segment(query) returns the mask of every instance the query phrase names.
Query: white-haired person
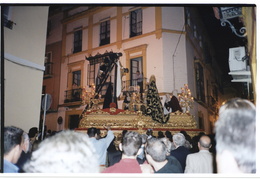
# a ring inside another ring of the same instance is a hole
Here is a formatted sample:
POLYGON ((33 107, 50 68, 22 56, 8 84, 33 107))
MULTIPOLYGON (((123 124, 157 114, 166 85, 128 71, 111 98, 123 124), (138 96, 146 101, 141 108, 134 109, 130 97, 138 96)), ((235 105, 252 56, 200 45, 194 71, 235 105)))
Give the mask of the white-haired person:
MULTIPOLYGON (((146 158, 148 162, 152 167, 154 169, 154 173, 183 173, 182 167, 179 161, 174 157, 170 155, 171 143, 167 138, 162 138, 158 139, 156 138, 152 138, 148 140, 147 139, 147 143, 145 151, 146 151, 146 158)), ((148 169, 143 167, 145 167, 149 164, 144 164, 143 163, 142 168, 143 173, 147 173, 148 169)), ((150 173, 152 173, 151 171, 150 169, 150 173)))
POLYGON ((251 102, 245 99, 235 98, 228 101, 220 107, 219 113, 219 117, 215 125, 215 133, 216 145, 217 157, 216 155, 218 173, 256 173, 256 112, 255 105, 251 102))
POLYGON ((174 134, 172 138, 173 140, 173 144, 175 148, 175 149, 171 151, 170 155, 175 157, 180 163, 182 167, 183 171, 185 171, 186 163, 186 159, 188 154, 190 154, 190 151, 184 146, 186 141, 185 136, 181 133, 177 133, 175 134, 174 134))
POLYGON ((31 160, 26 163, 23 168, 26 173, 99 173, 99 169, 98 156, 96 153, 95 149, 88 136, 85 134, 78 132, 68 130, 66 131, 62 131, 42 141, 39 145, 37 149, 32 154, 31 160))

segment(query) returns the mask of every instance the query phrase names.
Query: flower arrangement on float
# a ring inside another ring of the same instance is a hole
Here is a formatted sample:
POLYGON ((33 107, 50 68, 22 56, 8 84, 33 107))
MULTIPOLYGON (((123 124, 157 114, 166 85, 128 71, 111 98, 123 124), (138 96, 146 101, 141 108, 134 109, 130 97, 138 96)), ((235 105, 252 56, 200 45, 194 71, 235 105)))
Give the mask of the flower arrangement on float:
POLYGON ((188 84, 184 84, 184 87, 181 88, 181 92, 182 93, 178 94, 178 97, 179 103, 183 110, 183 112, 188 113, 189 113, 191 108, 193 108, 193 105, 194 99, 191 95, 191 92, 189 88, 188 89, 188 84))

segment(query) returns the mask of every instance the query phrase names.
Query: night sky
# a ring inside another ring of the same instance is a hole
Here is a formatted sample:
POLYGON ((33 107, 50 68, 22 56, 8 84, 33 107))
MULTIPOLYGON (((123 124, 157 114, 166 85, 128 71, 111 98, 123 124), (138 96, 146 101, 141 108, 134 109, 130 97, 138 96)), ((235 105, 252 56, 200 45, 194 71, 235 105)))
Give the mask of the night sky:
MULTIPOLYGON (((216 52, 217 52, 215 58, 223 71, 223 80, 225 85, 230 85, 232 78, 229 74, 228 76, 229 70, 230 72, 229 67, 228 61, 229 55, 229 48, 243 46, 245 46, 247 39, 236 36, 232 31, 228 24, 225 26, 221 26, 221 24, 220 20, 215 17, 212 7, 213 6, 199 6, 197 7, 202 19, 211 39, 216 52)), ((237 18, 233 20, 231 20, 235 27, 241 27, 242 23, 237 18)))

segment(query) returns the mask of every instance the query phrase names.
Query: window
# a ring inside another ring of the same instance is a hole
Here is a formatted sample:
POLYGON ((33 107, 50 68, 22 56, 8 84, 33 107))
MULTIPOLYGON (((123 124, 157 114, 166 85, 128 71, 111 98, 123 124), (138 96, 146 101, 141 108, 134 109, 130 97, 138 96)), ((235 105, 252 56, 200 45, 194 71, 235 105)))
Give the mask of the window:
POLYGON ((10 20, 10 12, 11 8, 8 6, 3 6, 3 12, 4 22, 4 26, 10 29, 14 28, 13 27, 13 24, 16 24, 14 22, 10 20))
POLYGON ((81 101, 82 92, 82 88, 84 77, 84 60, 76 62, 69 64, 68 65, 68 73, 67 86, 67 90, 65 90, 65 96, 64 103, 76 102, 81 101))
POLYGON ((89 62, 91 63, 88 65, 88 85, 98 85, 100 82, 98 76, 101 73, 99 69, 102 62, 103 62, 102 58, 101 58, 97 60, 93 60, 89 62))
POLYGON ((204 116, 202 112, 200 110, 198 113, 199 129, 203 129, 204 131, 204 116))
POLYGON ((142 9, 136 9, 138 10, 131 11, 130 16, 130 37, 135 37, 133 36, 141 35, 142 33, 142 9))
POLYGON ((186 9, 186 24, 190 26, 191 26, 190 15, 190 13, 188 9, 186 9))
POLYGON ((79 70, 80 71, 76 71, 72 72, 72 80, 73 78, 72 84, 73 88, 75 85, 78 87, 82 86, 81 85, 81 71, 79 70))
POLYGON ((82 30, 78 30, 74 32, 74 48, 73 53, 76 53, 82 51, 82 30))
MULTIPOLYGON (((96 59, 92 61, 90 61, 90 63, 88 67, 88 85, 95 85, 96 87, 100 85, 103 77, 105 77, 101 75, 103 74, 102 71, 100 67, 102 66, 104 60, 101 57, 100 59, 96 59)), ((111 80, 111 78, 107 78, 107 79, 99 94, 103 97, 104 97, 107 90, 108 85, 111 80)), ((114 71, 112 71, 111 74, 114 74, 114 71)))
POLYGON ((144 89, 144 83, 143 68, 143 62, 142 57, 138 57, 130 60, 130 78, 130 86, 129 91, 140 91, 138 92, 143 93, 144 89))
POLYGON ((70 115, 69 118, 69 124, 68 128, 71 130, 75 129, 76 127, 77 129, 80 121, 79 115, 70 115))
POLYGON ((207 43, 205 43, 204 46, 204 55, 205 63, 208 64, 212 64, 212 56, 210 52, 210 49, 207 43))
POLYGON ((197 29, 196 25, 194 25, 193 34, 194 37, 197 38, 197 29))
POLYGON ((200 34, 199 39, 199 45, 202 49, 203 47, 202 36, 200 34))
POLYGON ((111 43, 110 42, 110 21, 108 20, 109 21, 101 22, 100 27, 100 46, 107 44, 111 43))
POLYGON ((196 75, 196 83, 197 97, 198 101, 205 102, 205 98, 204 83, 204 75, 203 68, 200 63, 195 63, 196 75))
POLYGON ((131 77, 131 85, 136 85, 137 81, 136 78, 137 80, 137 74, 136 74, 138 70, 142 75, 143 70, 142 69, 142 57, 138 57, 138 58, 131 59, 131 68, 130 66, 131 70, 130 69, 131 77))
POLYGON ((141 91, 143 86, 143 90, 147 89, 146 88, 146 78, 147 54, 146 56, 147 48, 147 44, 143 44, 143 45, 136 46, 128 49, 125 49, 126 57, 126 68, 130 69, 129 70, 129 73, 126 73, 126 77, 124 82, 123 80, 122 87, 123 91, 134 91, 138 90, 138 86, 140 87, 140 91, 141 91), (137 82, 141 82, 143 80, 143 81, 143 82, 141 86, 137 84, 137 82), (137 71, 139 71, 142 77, 141 77, 138 75, 137 74, 137 71), (137 80, 137 76, 141 79, 141 80, 137 80))
POLYGON ((53 71, 52 67, 53 68, 52 58, 52 54, 53 53, 49 52, 45 55, 45 66, 44 77, 49 76, 47 77, 52 77, 49 75, 52 75, 53 71))

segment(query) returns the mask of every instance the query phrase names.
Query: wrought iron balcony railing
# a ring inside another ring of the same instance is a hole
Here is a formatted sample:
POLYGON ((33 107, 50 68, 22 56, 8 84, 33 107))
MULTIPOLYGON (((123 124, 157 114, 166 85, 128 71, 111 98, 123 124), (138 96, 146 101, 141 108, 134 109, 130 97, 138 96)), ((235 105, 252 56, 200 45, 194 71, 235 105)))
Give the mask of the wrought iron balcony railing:
POLYGON ((218 110, 217 105, 218 107, 218 103, 216 99, 212 96, 208 96, 208 105, 213 111, 217 111, 218 110))
POLYGON ((53 63, 51 62, 46 62, 45 65, 44 78, 49 78, 53 76, 53 63))
POLYGON ((82 101, 82 89, 80 88, 76 89, 74 89, 65 91, 65 98, 64 103, 75 102, 82 101))
MULTIPOLYGON (((140 92, 140 85, 139 87, 138 83, 136 79, 134 80, 127 80, 122 82, 122 92, 140 92)), ((143 78, 142 81, 143 93, 147 88, 147 78, 143 78)))

